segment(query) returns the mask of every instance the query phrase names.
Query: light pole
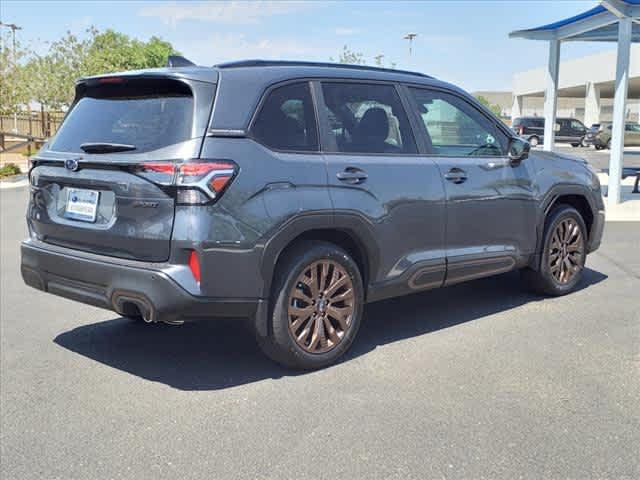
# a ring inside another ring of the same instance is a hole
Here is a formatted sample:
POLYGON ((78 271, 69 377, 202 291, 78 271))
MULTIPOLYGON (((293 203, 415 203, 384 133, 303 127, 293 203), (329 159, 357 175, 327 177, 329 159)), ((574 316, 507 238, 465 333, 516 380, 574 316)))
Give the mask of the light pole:
MULTIPOLYGON (((0 27, 6 27, 12 29, 12 57, 14 65, 17 64, 16 51, 16 30, 20 30, 23 29, 15 24, 10 24, 4 23, 0 21, 0 27)), ((17 114, 18 113, 14 112, 14 133, 17 133, 17 114)))
POLYGON ((11 29, 12 31, 12 43, 14 59, 15 61, 16 47, 16 38, 15 34, 16 30, 20 30, 23 28, 21 27, 20 27, 15 24, 10 24, 4 23, 0 21, 0 26, 6 27, 11 29))
POLYGON ((408 33, 403 38, 409 42, 409 56, 411 59, 412 51, 412 43, 415 38, 416 38, 417 34, 415 33, 408 33))

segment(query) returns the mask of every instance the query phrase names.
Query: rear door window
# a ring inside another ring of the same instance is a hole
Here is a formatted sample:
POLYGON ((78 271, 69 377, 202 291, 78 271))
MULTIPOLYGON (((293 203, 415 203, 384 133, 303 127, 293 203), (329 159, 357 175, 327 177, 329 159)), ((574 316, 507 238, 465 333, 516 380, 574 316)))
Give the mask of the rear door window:
POLYGON ((257 141, 272 149, 286 151, 315 151, 319 150, 314 108, 308 82, 300 82, 276 88, 269 93, 258 114, 251 128, 251 133, 257 141))
POLYGON ((140 153, 155 150, 188 140, 192 137, 192 128, 194 103, 190 88, 181 82, 170 80, 128 80, 121 83, 108 83, 95 87, 88 88, 83 96, 75 103, 52 142, 51 149, 57 151, 82 153, 80 146, 86 143, 111 143, 131 145, 136 148, 129 153, 140 153))
POLYGON ((329 137, 325 142, 327 151, 372 154, 416 154, 417 150, 408 119, 394 85, 329 82, 325 82, 321 85, 325 103, 324 107, 328 124, 329 137))

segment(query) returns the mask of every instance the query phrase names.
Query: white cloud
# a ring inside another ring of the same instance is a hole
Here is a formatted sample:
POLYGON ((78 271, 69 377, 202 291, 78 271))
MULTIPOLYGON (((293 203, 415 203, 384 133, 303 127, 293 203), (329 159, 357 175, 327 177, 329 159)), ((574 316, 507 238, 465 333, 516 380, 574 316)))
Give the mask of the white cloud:
POLYGON ((176 48, 183 53, 191 60, 200 65, 210 65, 222 62, 245 59, 317 59, 326 60, 332 54, 324 44, 314 44, 293 39, 279 38, 250 40, 243 34, 228 33, 230 34, 212 34, 202 41, 194 43, 184 44, 176 43, 176 48))
POLYGON ((335 34, 338 35, 345 36, 350 35, 354 35, 361 32, 360 31, 359 29, 342 27, 339 27, 335 29, 335 34))
POLYGON ((227 2, 169 3, 145 6, 138 11, 139 16, 158 18, 166 24, 174 26, 179 22, 186 20, 196 20, 215 23, 228 24, 254 24, 265 18, 273 16, 294 13, 311 7, 312 3, 296 1, 281 1, 267 0, 245 1, 234 0, 227 2))

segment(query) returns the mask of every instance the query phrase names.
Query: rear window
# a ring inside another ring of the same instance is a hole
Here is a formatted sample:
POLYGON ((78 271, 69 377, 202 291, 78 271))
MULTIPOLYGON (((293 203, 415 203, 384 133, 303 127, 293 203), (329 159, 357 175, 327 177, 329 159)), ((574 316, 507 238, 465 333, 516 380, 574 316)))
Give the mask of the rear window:
POLYGON ((75 103, 54 139, 51 146, 51 150, 82 153, 80 146, 84 143, 112 143, 132 145, 137 148, 129 153, 138 153, 152 151, 190 139, 191 135, 194 103, 190 88, 183 83, 171 80, 128 80, 121 83, 109 83, 88 88, 82 98, 75 103))

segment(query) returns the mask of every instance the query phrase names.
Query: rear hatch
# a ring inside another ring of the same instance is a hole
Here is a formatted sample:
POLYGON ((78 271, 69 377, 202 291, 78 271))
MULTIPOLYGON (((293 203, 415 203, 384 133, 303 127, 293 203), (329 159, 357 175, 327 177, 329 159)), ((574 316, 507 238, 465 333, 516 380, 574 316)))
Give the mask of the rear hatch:
POLYGON ((154 262, 168 261, 176 201, 174 164, 198 157, 206 129, 215 91, 215 84, 179 78, 156 76, 112 76, 90 79, 78 84, 74 103, 57 134, 34 159, 34 166, 30 173, 31 193, 28 221, 32 235, 45 242, 103 255, 154 262))

